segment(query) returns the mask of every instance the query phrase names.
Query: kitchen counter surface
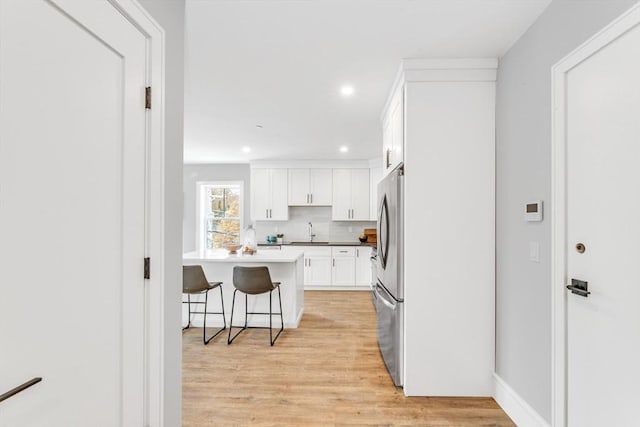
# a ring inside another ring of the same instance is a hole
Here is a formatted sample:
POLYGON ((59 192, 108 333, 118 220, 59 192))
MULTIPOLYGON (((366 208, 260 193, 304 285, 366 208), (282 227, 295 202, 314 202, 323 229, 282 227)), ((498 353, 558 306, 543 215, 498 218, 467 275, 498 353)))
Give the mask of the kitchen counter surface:
POLYGON ((287 263, 294 262, 303 257, 303 251, 288 251, 258 250, 254 255, 242 254, 230 254, 225 250, 215 250, 211 251, 194 251, 183 254, 183 261, 197 261, 239 263, 287 263))
POLYGON ((273 243, 262 241, 257 244, 264 247, 271 246, 275 247, 282 246, 346 246, 369 246, 375 248, 377 243, 372 243, 366 242, 362 243, 358 241, 356 242, 318 242, 320 241, 312 242, 295 241, 291 242, 289 241, 285 241, 282 243, 273 243))

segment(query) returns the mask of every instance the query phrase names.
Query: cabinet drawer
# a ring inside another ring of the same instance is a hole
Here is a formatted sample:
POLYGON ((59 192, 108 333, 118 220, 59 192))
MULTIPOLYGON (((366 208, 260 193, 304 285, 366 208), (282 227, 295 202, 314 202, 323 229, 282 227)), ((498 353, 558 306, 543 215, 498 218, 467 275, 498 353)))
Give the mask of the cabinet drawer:
POLYGON ((333 247, 331 248, 332 252, 332 256, 335 257, 355 257, 355 247, 333 247))
POLYGON ((332 253, 331 252, 331 247, 305 246, 301 247, 296 247, 303 250, 305 257, 331 257, 332 253))

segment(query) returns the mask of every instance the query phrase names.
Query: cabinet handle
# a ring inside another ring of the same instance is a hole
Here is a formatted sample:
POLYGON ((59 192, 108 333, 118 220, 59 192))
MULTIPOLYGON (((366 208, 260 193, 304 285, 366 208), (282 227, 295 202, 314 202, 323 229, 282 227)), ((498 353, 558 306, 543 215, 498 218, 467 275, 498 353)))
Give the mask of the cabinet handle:
POLYGON ((386 152, 386 168, 389 168, 390 164, 390 149, 387 149, 386 152))
POLYGON ((309 201, 309 194, 307 194, 306 197, 306 202, 308 205, 309 201))
POLYGON ((310 194, 310 203, 313 204, 313 194, 310 194))
POLYGON ((269 218, 272 218, 272 209, 269 209, 269 218))
POLYGON ((265 218, 268 218, 268 209, 265 209, 265 218))
POLYGON ((332 266, 335 267, 335 259, 333 259, 332 262, 332 266))
POLYGON ((356 257, 359 257, 359 249, 356 249, 356 257))
POLYGON ((311 265, 311 259, 309 259, 309 263, 308 264, 310 268, 311 265))

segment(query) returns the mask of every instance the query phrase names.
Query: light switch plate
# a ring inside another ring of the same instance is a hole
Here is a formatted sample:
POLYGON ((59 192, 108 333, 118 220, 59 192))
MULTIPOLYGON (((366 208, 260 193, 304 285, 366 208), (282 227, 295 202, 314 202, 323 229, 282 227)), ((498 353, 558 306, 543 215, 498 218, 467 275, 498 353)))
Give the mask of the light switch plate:
POLYGON ((537 242, 533 241, 529 242, 529 260, 533 262, 539 263, 540 262, 539 243, 537 242))

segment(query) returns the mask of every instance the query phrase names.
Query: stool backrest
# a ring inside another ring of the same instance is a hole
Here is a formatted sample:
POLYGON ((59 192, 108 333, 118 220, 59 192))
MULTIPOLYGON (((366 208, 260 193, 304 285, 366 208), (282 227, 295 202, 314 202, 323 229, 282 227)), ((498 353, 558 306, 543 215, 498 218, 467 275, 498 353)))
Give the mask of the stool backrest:
POLYGON ((183 293, 197 293, 205 291, 209 288, 209 284, 201 265, 194 265, 192 266, 183 266, 183 293))
POLYGON ((233 270, 233 285, 239 290, 247 294, 258 294, 268 292, 274 289, 274 286, 271 279, 268 267, 264 266, 256 267, 249 267, 235 266, 233 270))

